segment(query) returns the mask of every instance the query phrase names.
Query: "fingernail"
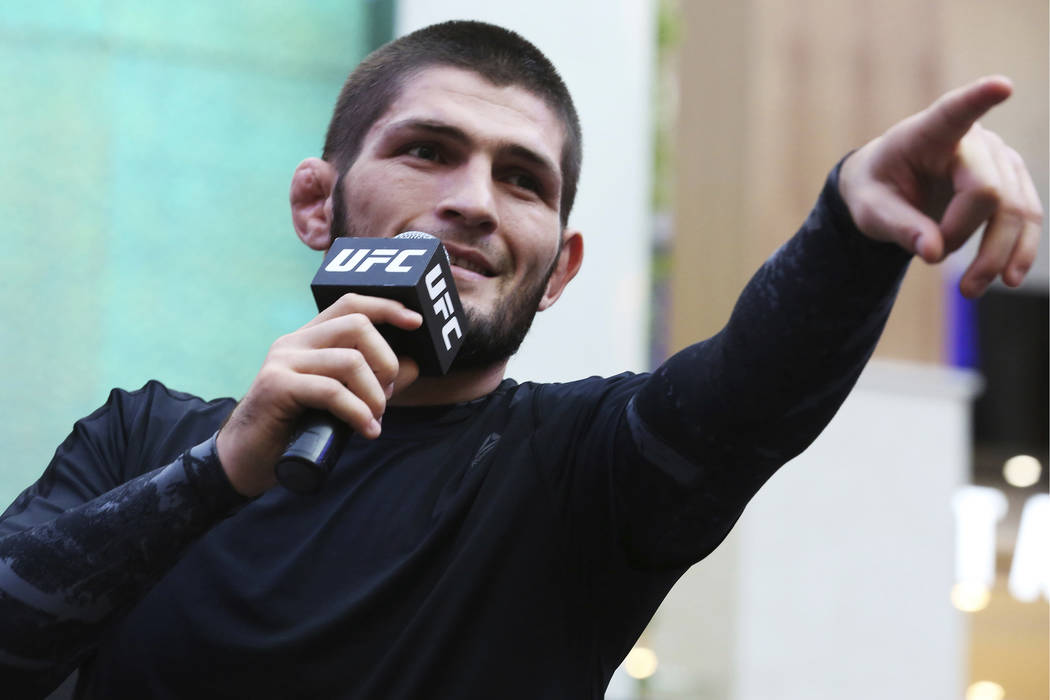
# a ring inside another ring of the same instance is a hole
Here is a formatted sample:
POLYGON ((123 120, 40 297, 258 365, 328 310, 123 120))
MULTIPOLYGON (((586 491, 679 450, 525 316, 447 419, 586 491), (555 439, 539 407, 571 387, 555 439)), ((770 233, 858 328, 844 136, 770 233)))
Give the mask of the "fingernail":
POLYGON ((381 432, 381 424, 380 420, 373 419, 369 425, 369 433, 374 436, 378 436, 381 432))
POLYGON ((394 382, 390 382, 384 389, 385 395, 387 399, 391 399, 394 389, 394 382))

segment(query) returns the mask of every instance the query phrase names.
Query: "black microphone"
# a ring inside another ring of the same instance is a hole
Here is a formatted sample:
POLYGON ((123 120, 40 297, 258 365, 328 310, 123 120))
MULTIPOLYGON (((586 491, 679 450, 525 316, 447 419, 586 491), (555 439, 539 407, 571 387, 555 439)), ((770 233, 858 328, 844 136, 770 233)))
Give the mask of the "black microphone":
MULTIPOLYGON (((406 331, 391 325, 382 324, 376 327, 398 355, 408 355, 418 363, 422 375, 445 375, 462 344, 466 326, 465 316, 454 284, 448 255, 438 239, 429 234, 413 231, 402 233, 392 239, 343 237, 335 239, 311 285, 319 313, 348 292, 397 300, 423 316, 422 326, 414 331, 406 331)), ((275 467, 277 479, 285 488, 298 493, 312 493, 318 491, 350 434, 349 426, 325 411, 311 410, 304 414, 288 447, 275 467)))

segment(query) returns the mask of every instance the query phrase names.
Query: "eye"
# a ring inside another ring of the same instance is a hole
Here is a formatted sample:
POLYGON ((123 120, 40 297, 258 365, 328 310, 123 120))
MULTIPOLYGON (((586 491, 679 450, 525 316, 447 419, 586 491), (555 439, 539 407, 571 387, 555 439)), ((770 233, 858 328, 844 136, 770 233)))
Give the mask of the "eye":
POLYGON ((419 159, 431 161, 438 161, 442 158, 437 148, 431 144, 414 144, 405 150, 406 154, 419 159))
POLYGON ((527 190, 540 195, 542 194, 542 186, 538 179, 525 172, 520 171, 511 173, 506 177, 506 181, 513 186, 527 190))

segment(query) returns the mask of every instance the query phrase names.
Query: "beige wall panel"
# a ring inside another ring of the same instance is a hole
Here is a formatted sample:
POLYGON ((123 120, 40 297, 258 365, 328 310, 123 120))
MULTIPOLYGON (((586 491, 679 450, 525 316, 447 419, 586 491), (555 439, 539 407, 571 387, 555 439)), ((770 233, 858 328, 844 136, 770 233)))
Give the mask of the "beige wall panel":
POLYGON ((681 77, 678 146, 676 163, 675 222, 672 280, 672 349, 676 350, 700 338, 710 336, 723 325, 740 288, 741 242, 746 232, 742 218, 749 204, 741 181, 750 126, 745 98, 750 72, 747 68, 749 39, 748 2, 730 3, 684 2, 682 8, 684 19, 680 73, 681 77))
MULTIPOLYGON (((925 106, 949 85, 943 78, 941 3, 891 0, 876 5, 855 0, 843 2, 752 0, 733 4, 695 1, 681 3, 685 30, 682 50, 675 246, 672 288, 672 344, 675 349, 719 330, 740 290, 760 263, 797 228, 813 204, 828 170, 845 154, 897 120, 925 106)), ((941 360, 944 312, 941 276, 938 270, 914 264, 879 350, 879 355, 934 362, 941 360)))

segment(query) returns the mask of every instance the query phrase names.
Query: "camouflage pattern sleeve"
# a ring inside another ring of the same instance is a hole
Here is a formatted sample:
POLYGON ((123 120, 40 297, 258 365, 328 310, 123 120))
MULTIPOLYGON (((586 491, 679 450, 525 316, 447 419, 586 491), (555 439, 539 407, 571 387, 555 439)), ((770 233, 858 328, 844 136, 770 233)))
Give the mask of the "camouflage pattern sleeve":
POLYGON ((141 475, 46 522, 42 522, 0 537, 0 688, 19 691, 9 697, 42 697, 60 683, 93 648, 109 625, 132 606, 172 566, 191 543, 246 501, 230 485, 216 456, 214 436, 165 466, 141 475))

